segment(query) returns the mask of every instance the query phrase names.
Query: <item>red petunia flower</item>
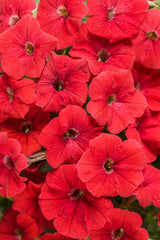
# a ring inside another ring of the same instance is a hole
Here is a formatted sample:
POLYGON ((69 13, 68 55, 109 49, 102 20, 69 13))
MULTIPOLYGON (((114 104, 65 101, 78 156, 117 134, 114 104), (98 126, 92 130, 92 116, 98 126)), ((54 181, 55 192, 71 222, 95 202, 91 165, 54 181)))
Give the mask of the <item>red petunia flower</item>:
POLYGON ((96 78, 94 78, 89 88, 89 95, 91 99, 88 104, 87 107, 88 112, 95 118, 99 125, 103 125, 107 124, 108 130, 112 133, 118 133, 125 129, 129 124, 134 122, 136 117, 141 116, 144 112, 147 105, 145 98, 134 86, 133 79, 130 71, 123 70, 114 73, 109 71, 103 72, 99 74, 96 78))
POLYGON ((57 41, 54 37, 42 31, 36 19, 28 15, 24 17, 16 24, 14 28, 11 28, 4 32, 0 36, 0 43, 1 63, 3 71, 7 73, 11 77, 16 79, 20 79, 25 75, 32 78, 39 77, 43 69, 45 64, 45 60, 49 57, 51 53, 56 47, 57 41))
POLYGON ((92 33, 104 38, 111 39, 111 41, 117 41, 126 38, 133 38, 134 35, 138 33, 138 29, 139 25, 144 18, 145 14, 145 12, 148 8, 149 7, 148 2, 147 0, 117 0, 119 1, 111 0, 88 0, 87 4, 89 8, 89 14, 90 16, 87 21, 88 27, 89 29, 92 33))
POLYGON ((87 115, 84 109, 78 106, 73 105, 69 105, 59 113, 59 117, 55 118, 43 129, 41 134, 39 140, 42 146, 46 147, 46 155, 48 163, 54 168, 56 168, 65 162, 70 163, 76 163, 80 158, 83 152, 87 150, 90 139, 94 138, 100 134, 103 128, 97 125, 92 118, 87 115))
POLYGON ((69 104, 73 104, 82 106, 85 102, 87 97, 87 82, 90 76, 87 65, 86 61, 78 60, 74 60, 66 56, 60 56, 53 53, 51 57, 47 63, 45 67, 41 77, 37 83, 36 94, 37 92, 36 104, 42 107, 44 111, 53 112, 58 112, 62 109, 69 104))
POLYGON ((127 197, 131 195, 136 188, 143 182, 143 176, 142 171, 145 165, 145 159, 143 150, 141 145, 134 140, 127 140, 123 142, 118 136, 103 133, 89 142, 89 149, 84 153, 78 163, 78 167, 79 175, 81 180, 86 183, 87 188, 93 195, 97 197, 102 196, 114 196, 119 195, 123 197, 127 197))
POLYGON ((42 184, 37 185, 29 181, 24 191, 14 197, 14 201, 12 205, 13 209, 21 213, 23 213, 27 214, 36 220, 37 224, 39 228, 40 233, 43 233, 45 230, 46 225, 46 221, 41 212, 41 210, 38 202, 41 191, 42 184))
POLYGON ((159 207, 160 207, 160 170, 158 169, 157 169, 151 165, 147 165, 143 170, 144 180, 140 186, 138 188, 133 194, 136 195, 137 199, 142 206, 145 207, 152 203, 156 206, 159 207))
POLYGON ((9 77, 5 74, 4 73, 0 79, 0 110, 3 114, 7 114, 9 119, 10 118, 24 118, 25 114, 28 112, 29 108, 29 104, 33 103, 35 99, 35 84, 33 80, 27 79, 24 78, 19 81, 16 80, 9 77))
POLYGON ((150 10, 146 12, 146 16, 143 22, 140 26, 139 34, 138 35, 133 41, 133 45, 135 50, 136 56, 136 60, 146 67, 156 69, 160 68, 160 18, 159 9, 150 9, 150 10))
POLYGON ((41 0, 38 6, 37 17, 42 29, 46 32, 58 38, 58 43, 57 48, 60 49, 68 47, 71 45, 71 41, 73 34, 74 34, 79 31, 80 23, 82 19, 88 12, 88 8, 87 6, 83 4, 84 0, 58 0, 60 1, 54 0, 41 0))
POLYGON ((104 197, 98 198, 93 197, 86 189, 85 184, 81 182, 78 176, 77 171, 76 165, 62 165, 57 170, 49 172, 46 179, 46 183, 42 186, 42 191, 39 202, 41 207, 42 212, 48 220, 54 219, 53 222, 55 229, 60 233, 66 236, 77 239, 81 238, 83 239, 88 237, 91 229, 99 229, 104 226, 108 209, 112 208, 112 204, 111 201, 104 197))
POLYGON ((149 109, 153 111, 160 111, 160 71, 158 70, 148 69, 144 67, 140 64, 138 63, 137 62, 132 70, 135 86, 145 97, 147 101, 149 109))
POLYGON ((142 224, 142 220, 139 214, 125 210, 117 209, 116 208, 108 211, 107 221, 104 227, 100 230, 96 231, 92 231, 91 234, 90 240, 139 240, 148 240, 148 233, 144 228, 140 228, 142 224))
POLYGON ((97 75, 99 72, 112 69, 111 70, 115 71, 115 70, 120 68, 125 69, 131 69, 135 58, 135 54, 131 45, 130 42, 125 41, 121 42, 114 43, 110 43, 110 41, 103 38, 98 37, 92 34, 90 34, 85 24, 82 24, 80 31, 80 32, 74 35, 72 43, 73 48, 71 50, 69 54, 73 57, 82 58, 86 59, 88 63, 89 67, 90 70, 93 75, 97 75))
POLYGON ((38 140, 38 138, 43 128, 48 123, 50 119, 50 115, 49 113, 45 113, 38 107, 34 105, 31 105, 29 111, 26 115, 24 119, 13 119, 11 118, 6 121, 3 125, 1 129, 2 131, 6 131, 8 134, 8 136, 16 139, 20 142, 22 150, 22 154, 23 153, 28 156, 40 150, 41 146, 38 140))
POLYGON ((35 240, 39 235, 39 230, 35 220, 28 215, 23 213, 20 213, 20 214, 12 209, 8 209, 5 213, 2 218, 2 222, 0 224, 0 239, 7 240, 20 240, 18 239, 27 240, 35 240))
POLYGON ((15 25, 20 19, 29 14, 30 15, 32 16, 33 15, 32 10, 36 8, 36 4, 34 0, 1 0, 0 7, 0 33, 4 32, 6 30, 10 27, 15 25))
POLYGON ((27 179, 23 177, 20 176, 21 171, 25 169, 27 166, 27 158, 22 154, 21 153, 21 147, 19 143, 16 139, 10 138, 8 138, 7 134, 4 132, 0 132, 0 194, 3 196, 12 197, 19 193, 23 191, 25 187, 25 183, 23 182, 27 180, 27 179))
POLYGON ((150 112, 149 109, 147 109, 144 114, 141 118, 136 119, 135 123, 129 125, 126 131, 126 137, 130 139, 134 139, 140 143, 143 147, 147 163, 148 162, 149 163, 155 161, 157 157, 160 146, 160 114, 156 112, 157 113, 150 112))

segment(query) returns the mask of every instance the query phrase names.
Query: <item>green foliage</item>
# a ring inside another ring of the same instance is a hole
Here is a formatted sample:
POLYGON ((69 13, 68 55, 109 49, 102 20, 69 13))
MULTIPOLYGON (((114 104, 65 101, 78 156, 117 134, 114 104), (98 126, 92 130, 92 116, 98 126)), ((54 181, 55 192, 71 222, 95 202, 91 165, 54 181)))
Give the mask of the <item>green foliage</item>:
POLYGON ((156 0, 158 1, 148 1, 149 3, 149 8, 155 8, 160 9, 160 0, 156 0))
POLYGON ((145 208, 148 210, 148 213, 146 217, 144 218, 143 223, 143 227, 146 228, 149 234, 151 240, 159 240, 160 238, 160 227, 158 227, 157 222, 158 218, 157 220, 158 209, 151 204, 151 205, 145 208))
POLYGON ((36 10, 35 8, 33 11, 33 16, 36 17, 37 13, 38 4, 39 2, 41 0, 35 0, 35 1, 37 4, 36 10))
POLYGON ((2 217, 4 212, 10 207, 11 207, 13 200, 13 198, 4 198, 0 196, 0 221, 2 217))

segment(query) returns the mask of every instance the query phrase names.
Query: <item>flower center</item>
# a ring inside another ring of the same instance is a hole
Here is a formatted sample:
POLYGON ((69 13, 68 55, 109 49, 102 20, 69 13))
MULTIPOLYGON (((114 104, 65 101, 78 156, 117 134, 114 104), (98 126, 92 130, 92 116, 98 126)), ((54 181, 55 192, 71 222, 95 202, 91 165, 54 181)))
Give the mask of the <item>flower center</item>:
POLYGON ((65 6, 61 5, 57 8, 57 12, 60 16, 64 17, 68 17, 68 12, 65 6))
POLYGON ((63 139, 71 138, 73 139, 78 137, 77 136, 79 135, 79 132, 74 129, 69 129, 69 130, 65 132, 63 136, 65 138, 63 139))
POLYGON ((21 130, 22 132, 27 134, 28 132, 29 134, 29 130, 30 132, 32 128, 32 124, 29 120, 28 122, 25 122, 21 124, 21 130))
POLYGON ((124 230, 121 228, 119 229, 118 229, 114 231, 113 232, 113 240, 118 240, 122 238, 124 234, 124 230))
POLYGON ((71 199, 76 200, 77 200, 84 196, 85 194, 86 193, 82 190, 76 189, 72 189, 70 195, 71 199))
POLYGON ((10 101, 12 101, 14 97, 14 93, 12 89, 9 87, 7 87, 7 94, 9 95, 10 101))
POLYGON ((32 55, 34 51, 34 46, 28 41, 27 43, 26 41, 25 47, 26 53, 30 55, 32 55))
POLYGON ((16 229, 15 232, 16 235, 19 240, 22 240, 22 232, 18 229, 16 229))
POLYGON ((11 161, 11 156, 7 155, 8 156, 4 156, 3 162, 5 166, 9 169, 12 169, 14 166, 12 159, 11 161))
POLYGON ((108 158, 104 165, 104 167, 107 173, 111 173, 113 170, 113 161, 109 158, 108 158))
POLYGON ((115 10, 115 8, 113 7, 107 10, 107 20, 112 20, 114 17, 116 13, 115 10))
POLYGON ((9 19, 8 25, 9 24, 10 26, 14 26, 19 20, 19 16, 17 15, 12 15, 9 19))
POLYGON ((152 32, 147 32, 146 34, 146 38, 148 38, 152 40, 158 40, 159 38, 158 34, 154 31, 150 31, 152 32))
POLYGON ((107 105, 112 105, 112 102, 113 104, 116 100, 116 95, 114 94, 110 95, 107 97, 107 105))
POLYGON ((110 56, 110 55, 109 51, 108 53, 106 49, 101 49, 98 53, 98 62, 106 62, 110 56))
POLYGON ((55 82, 52 83, 54 84, 52 84, 56 91, 64 90, 63 89, 63 83, 64 85, 63 81, 59 80, 59 78, 57 78, 55 82))
POLYGON ((138 81, 135 85, 135 87, 138 91, 139 90, 141 89, 140 84, 138 81))

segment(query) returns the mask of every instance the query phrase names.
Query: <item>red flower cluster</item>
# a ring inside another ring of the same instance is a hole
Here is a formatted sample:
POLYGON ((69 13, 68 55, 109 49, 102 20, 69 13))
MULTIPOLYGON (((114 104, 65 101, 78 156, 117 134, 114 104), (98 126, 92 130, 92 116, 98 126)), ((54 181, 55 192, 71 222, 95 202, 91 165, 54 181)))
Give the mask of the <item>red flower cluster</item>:
MULTIPOLYGON (((0 223, 0 240, 69 240, 90 238, 90 240, 148 240, 148 232, 142 227, 142 219, 139 214, 130 211, 133 200, 137 201, 141 208, 152 204, 156 207, 160 207, 160 170, 152 165, 160 151, 160 74, 158 69, 160 65, 160 9, 149 9, 148 0, 88 0, 86 4, 83 0, 40 0, 37 10, 37 18, 33 17, 32 11, 37 7, 33 0, 1 0, 0 7, 0 158, 0 194, 4 197, 13 197, 12 207, 5 212, 0 223), (54 234, 50 233, 45 229, 50 229, 54 234)), ((160 213, 156 215, 160 218, 160 213)))

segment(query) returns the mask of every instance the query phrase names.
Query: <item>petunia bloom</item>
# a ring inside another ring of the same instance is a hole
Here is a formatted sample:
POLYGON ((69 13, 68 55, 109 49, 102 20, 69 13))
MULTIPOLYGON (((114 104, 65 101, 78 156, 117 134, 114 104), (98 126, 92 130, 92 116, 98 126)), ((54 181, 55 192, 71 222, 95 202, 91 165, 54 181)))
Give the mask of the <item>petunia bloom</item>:
POLYGON ((70 46, 72 37, 75 33, 79 31, 80 25, 82 19, 88 12, 88 8, 87 6, 83 4, 84 0, 52 0, 41 0, 38 6, 37 17, 42 29, 46 32, 58 38, 58 43, 57 47, 58 49, 62 49, 70 46))
POLYGON ((9 77, 5 74, 3 73, 2 77, 0 77, 0 110, 3 114, 7 114, 9 119, 10 118, 24 118, 24 117, 29 110, 29 104, 33 103, 35 99, 35 85, 34 81, 26 78, 24 78, 19 81, 16 80, 9 77))
POLYGON ((136 119, 134 123, 129 125, 127 128, 126 133, 126 137, 130 139, 134 139, 140 143, 143 147, 147 163, 150 163, 156 160, 160 146, 160 123, 159 125, 160 120, 160 116, 159 112, 152 112, 147 108, 145 112, 142 117, 136 119))
POLYGON ((46 59, 51 55, 51 53, 55 48, 57 43, 57 39, 50 35, 42 31, 37 20, 29 15, 24 17, 19 21, 18 21, 14 28, 11 28, 4 32, 0 36, 0 45, 1 63, 3 71, 7 73, 11 77, 17 79, 21 79, 25 74, 27 77, 34 78, 39 77, 44 67, 46 59))
POLYGON ((4 32, 6 30, 12 26, 12 27, 22 18, 27 15, 33 15, 32 10, 36 8, 36 4, 34 0, 1 0, 0 7, 0 33, 4 32))
POLYGON ((90 230, 95 229, 99 229, 104 226, 108 209, 112 208, 112 204, 111 201, 104 197, 98 198, 93 197, 86 189, 85 183, 81 182, 78 176, 77 169, 76 165, 61 165, 57 170, 49 172, 46 178, 46 182, 43 186, 39 201, 41 208, 42 212, 47 220, 52 220, 55 228, 59 233, 72 238, 84 239, 89 236, 90 230))
POLYGON ((88 27, 91 32, 92 33, 104 38, 111 39, 111 41, 116 41, 121 40, 125 38, 133 38, 135 34, 139 33, 138 32, 138 28, 143 19, 144 19, 145 13, 149 6, 147 0, 117 0, 119 1, 111 0, 88 0, 87 4, 89 8, 89 13, 90 17, 88 18, 87 23, 88 27))
POLYGON ((27 240, 35 240, 39 235, 39 230, 35 220, 28 215, 23 213, 19 213, 11 208, 4 213, 2 220, 0 224, 0 239, 7 240, 20 240, 18 239, 27 240))
POLYGON ((104 227, 100 230, 96 231, 92 231, 91 234, 90 240, 132 240, 148 240, 148 233, 144 228, 140 228, 142 224, 142 219, 140 215, 134 212, 131 212, 127 210, 124 210, 116 208, 108 211, 108 214, 106 223, 104 227))
POLYGON ((150 69, 146 68, 142 65, 136 62, 133 69, 132 68, 132 73, 134 80, 135 87, 144 95, 147 101, 149 109, 153 111, 160 111, 160 94, 159 96, 160 88, 160 71, 158 70, 150 69))
POLYGON ((58 112, 62 109, 69 104, 73 104, 82 106, 85 102, 87 97, 87 83, 90 76, 88 68, 86 61, 73 59, 67 56, 60 56, 53 53, 51 57, 47 63, 42 73, 41 78, 37 82, 36 93, 37 95, 35 104, 42 107, 43 110, 49 112, 58 112))
POLYGON ((45 113, 38 107, 33 104, 30 107, 29 111, 26 115, 24 119, 20 119, 18 118, 16 119, 10 118, 5 122, 4 122, 2 127, 1 130, 7 132, 9 137, 11 137, 17 139, 21 145, 22 150, 22 154, 23 153, 28 156, 40 150, 41 146, 38 140, 38 138, 43 128, 48 123, 50 119, 50 115, 49 113, 45 113))
POLYGON ((40 207, 38 202, 41 191, 42 184, 36 184, 29 181, 24 191, 14 197, 14 201, 12 205, 12 208, 18 212, 27 214, 33 218, 34 219, 35 219, 39 228, 40 233, 43 233, 45 230, 46 225, 47 222, 42 214, 40 207))
POLYGON ((123 142, 119 137, 114 135, 102 133, 102 134, 95 138, 91 140, 89 144, 89 148, 82 156, 78 163, 77 162, 79 175, 81 180, 86 183, 87 188, 93 195, 97 197, 102 196, 115 196, 119 195, 123 197, 129 197, 133 192, 143 181, 143 175, 142 171, 146 163, 142 146, 134 140, 127 140, 123 142))
POLYGON ((159 189, 160 183, 160 170, 158 169, 157 169, 151 165, 146 165, 144 169, 143 170, 144 180, 140 186, 135 191, 133 194, 136 195, 137 198, 140 204, 144 207, 148 206, 149 204, 153 203, 155 206, 160 207, 160 187, 159 189))
POLYGON ((72 42, 72 48, 69 53, 72 57, 86 59, 88 63, 89 67, 90 70, 93 75, 97 75, 99 73, 103 71, 110 70, 116 71, 116 69, 131 69, 133 65, 133 63, 135 59, 135 54, 132 47, 131 43, 129 41, 125 41, 114 43, 110 43, 110 41, 108 40, 94 35, 89 32, 85 24, 82 24, 80 31, 74 35, 72 42))
POLYGON ((89 87, 89 95, 91 99, 88 104, 87 107, 88 112, 94 117, 99 124, 103 126, 107 124, 108 130, 112 133, 118 133, 125 129, 129 124, 134 122, 136 117, 142 116, 147 106, 146 100, 142 93, 141 93, 135 88, 132 76, 130 71, 123 70, 116 72, 106 71, 101 73, 96 77, 92 81, 89 87))
POLYGON ((18 194, 24 190, 25 188, 25 183, 24 183, 27 179, 23 177, 20 176, 21 171, 25 169, 27 166, 27 162, 28 164, 27 158, 22 154, 21 153, 21 147, 19 143, 16 139, 10 138, 9 139, 6 132, 0 132, 0 194, 3 196, 12 197, 18 194))
POLYGON ((133 45, 135 50, 136 56, 136 60, 146 67, 156 69, 160 68, 160 18, 159 9, 151 9, 146 12, 146 16, 144 20, 140 26, 139 34, 138 35, 133 41, 133 45))
POLYGON ((59 117, 52 119, 46 127, 42 130, 42 134, 40 135, 39 140, 42 146, 46 147, 46 155, 48 163, 54 168, 56 168, 65 162, 68 163, 76 163, 80 158, 83 152, 87 150, 90 139, 91 139, 97 136, 101 133, 103 128, 98 126, 94 120, 94 119, 87 115, 84 109, 78 106, 73 105, 69 105, 59 113, 59 117))

